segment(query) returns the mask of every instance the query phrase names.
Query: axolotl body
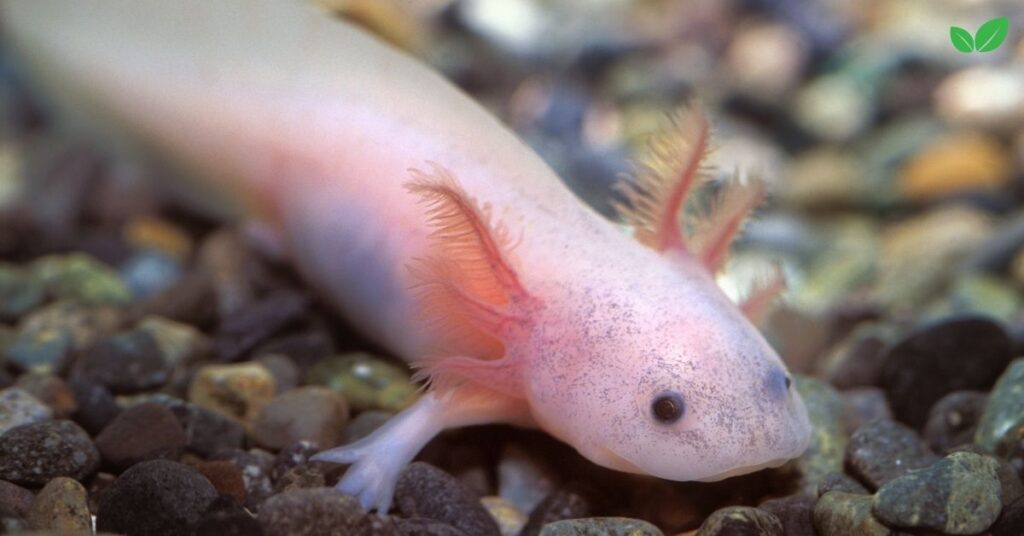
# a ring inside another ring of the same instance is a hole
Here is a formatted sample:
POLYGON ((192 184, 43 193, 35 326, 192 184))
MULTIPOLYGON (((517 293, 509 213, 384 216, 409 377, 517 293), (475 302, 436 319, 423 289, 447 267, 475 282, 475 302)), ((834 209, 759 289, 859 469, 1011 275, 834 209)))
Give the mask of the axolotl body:
POLYGON ((398 475, 426 442, 445 428, 496 422, 543 428, 601 466, 674 480, 715 480, 780 464, 801 454, 809 442, 810 424, 784 365, 750 321, 781 287, 778 280, 760 288, 738 307, 714 283, 732 239, 762 192, 758 185, 737 185, 726 194, 719 210, 688 234, 681 230, 680 210, 700 177, 709 126, 697 109, 689 108, 655 140, 636 180, 625 184, 623 218, 635 228, 631 237, 576 198, 543 161, 498 121, 436 73, 362 32, 300 2, 277 0, 5 0, 0 4, 6 33, 36 81, 76 125, 89 124, 167 158, 245 205, 249 228, 265 247, 283 256, 351 322, 416 367, 431 387, 418 401, 364 440, 320 453, 318 459, 352 464, 338 486, 371 508, 387 511, 398 475))

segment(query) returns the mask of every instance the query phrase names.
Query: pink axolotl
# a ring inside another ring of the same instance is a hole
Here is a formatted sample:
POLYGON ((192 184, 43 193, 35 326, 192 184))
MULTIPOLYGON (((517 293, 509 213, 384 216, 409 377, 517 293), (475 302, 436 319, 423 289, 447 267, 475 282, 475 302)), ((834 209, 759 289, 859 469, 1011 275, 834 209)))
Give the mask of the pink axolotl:
POLYGON ((37 82, 76 125, 101 125, 123 143, 137 143, 243 203, 254 235, 286 258, 352 323, 416 366, 431 388, 413 405, 362 441, 320 453, 317 458, 351 465, 337 487, 358 497, 365 506, 387 512, 398 475, 427 441, 446 428, 496 422, 542 428, 603 467, 675 480, 716 480, 780 464, 803 453, 811 435, 806 410, 781 360, 751 323, 782 285, 777 280, 758 288, 738 307, 717 288, 713 275, 723 264, 733 237, 762 194, 757 182, 732 188, 717 211, 691 234, 683 233, 679 215, 689 192, 699 181, 709 134, 706 119, 690 107, 654 141, 639 177, 624 186, 623 219, 635 228, 631 237, 578 200, 543 161, 494 118, 439 75, 361 31, 294 0, 2 0, 3 29, 37 82))

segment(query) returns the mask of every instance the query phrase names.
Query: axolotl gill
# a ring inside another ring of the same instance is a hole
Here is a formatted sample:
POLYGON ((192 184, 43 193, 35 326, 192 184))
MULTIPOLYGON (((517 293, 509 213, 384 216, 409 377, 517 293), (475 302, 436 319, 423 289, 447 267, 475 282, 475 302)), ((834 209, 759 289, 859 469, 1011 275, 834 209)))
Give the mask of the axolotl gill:
POLYGON ((714 279, 742 222, 763 194, 759 181, 734 181, 714 212, 692 226, 679 223, 688 194, 702 182, 710 126, 702 113, 688 106, 653 139, 634 179, 623 183, 622 219, 634 229, 628 234, 576 198, 549 167, 488 112, 434 71, 362 31, 298 0, 1 0, 2 31, 35 84, 74 129, 84 126, 166 160, 247 208, 245 225, 264 248, 282 256, 351 323, 415 366, 429 387, 419 400, 363 440, 319 453, 317 459, 351 465, 338 485, 368 508, 388 511, 397 477, 427 441, 444 429, 490 422, 539 428, 569 444, 594 463, 617 470, 675 480, 711 481, 778 465, 803 453, 811 437, 807 412, 781 359, 752 324, 782 286, 780 279, 768 280, 738 306, 719 289, 714 279))

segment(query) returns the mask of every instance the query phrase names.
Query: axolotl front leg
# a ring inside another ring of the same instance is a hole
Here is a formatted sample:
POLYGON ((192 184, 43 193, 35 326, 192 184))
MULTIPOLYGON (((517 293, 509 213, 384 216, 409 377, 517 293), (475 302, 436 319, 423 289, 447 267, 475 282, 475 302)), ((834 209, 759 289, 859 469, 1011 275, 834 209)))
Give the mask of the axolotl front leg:
POLYGON ((446 428, 492 423, 503 423, 529 427, 536 427, 521 382, 528 359, 514 350, 516 341, 526 333, 530 320, 542 304, 525 291, 504 255, 508 240, 501 227, 491 227, 487 211, 466 194, 448 171, 436 166, 432 175, 415 171, 408 190, 424 199, 435 242, 434 255, 412 266, 423 311, 440 322, 436 327, 436 351, 413 365, 420 369, 418 376, 429 380, 430 390, 410 407, 363 440, 318 454, 314 459, 351 465, 336 488, 357 497, 365 508, 387 513, 400 472, 429 440, 446 428))
POLYGON ((370 435, 354 443, 317 454, 313 459, 351 465, 336 488, 358 498, 363 507, 385 513, 389 510, 395 486, 402 470, 431 439, 444 429, 499 422, 523 426, 533 426, 529 410, 524 401, 483 388, 466 385, 443 394, 428 392, 413 405, 386 423, 370 435))

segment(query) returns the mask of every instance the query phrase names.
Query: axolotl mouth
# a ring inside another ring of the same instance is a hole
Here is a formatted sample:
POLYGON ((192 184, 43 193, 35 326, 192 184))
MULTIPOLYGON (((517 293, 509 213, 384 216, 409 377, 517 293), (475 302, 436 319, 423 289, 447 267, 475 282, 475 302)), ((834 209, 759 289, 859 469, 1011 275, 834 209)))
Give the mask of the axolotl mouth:
MULTIPOLYGON (((715 482, 767 469, 777 468, 794 459, 794 457, 781 457, 757 464, 735 467, 726 471, 705 477, 689 478, 685 479, 701 482, 715 482)), ((609 447, 602 447, 603 453, 607 460, 614 462, 610 466, 621 471, 645 475, 649 475, 670 480, 680 480, 678 475, 662 475, 657 472, 645 469, 609 447)))

